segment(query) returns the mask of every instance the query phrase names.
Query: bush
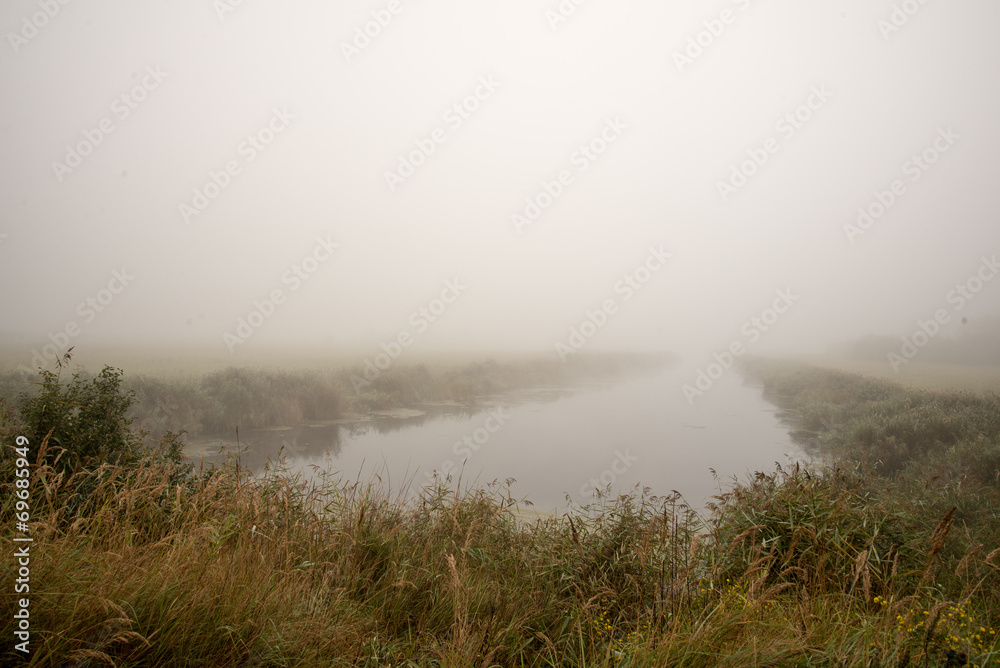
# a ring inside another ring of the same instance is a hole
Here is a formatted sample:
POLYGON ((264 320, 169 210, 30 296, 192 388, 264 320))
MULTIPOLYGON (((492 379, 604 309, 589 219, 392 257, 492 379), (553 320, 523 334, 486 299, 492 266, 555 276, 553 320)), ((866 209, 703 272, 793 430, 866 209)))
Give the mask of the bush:
POLYGON ((341 411, 340 389, 337 385, 314 373, 298 373, 237 368, 231 367, 203 377, 198 387, 198 394, 203 407, 201 424, 208 433, 231 433, 235 427, 260 428, 296 424, 305 419, 328 419, 338 417, 341 411))
POLYGON ((126 417, 133 400, 133 395, 122 390, 122 370, 106 366, 97 376, 87 381, 80 373, 75 373, 69 383, 62 384, 59 373, 41 370, 41 391, 35 396, 21 395, 20 416, 32 444, 40 444, 49 435, 48 449, 37 448, 33 450, 36 465, 49 464, 59 471, 72 471, 95 464, 106 463, 126 466, 135 463, 139 455, 139 444, 131 430, 131 419, 126 417))

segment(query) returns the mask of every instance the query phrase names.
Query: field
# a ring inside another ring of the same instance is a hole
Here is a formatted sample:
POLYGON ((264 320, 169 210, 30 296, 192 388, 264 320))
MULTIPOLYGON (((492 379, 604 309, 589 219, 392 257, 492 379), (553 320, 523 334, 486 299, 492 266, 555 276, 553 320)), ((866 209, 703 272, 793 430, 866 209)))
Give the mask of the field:
MULTIPOLYGON (((0 660, 28 665, 225 666, 989 666, 1000 661, 1000 398, 989 393, 922 390, 803 363, 753 360, 742 371, 780 406, 799 438, 827 467, 764 470, 719 495, 705 518, 677 499, 639 492, 574 509, 564 517, 526 521, 502 483, 456 493, 440 487, 407 504, 376 485, 335 483, 310 486, 280 470, 252 480, 232 462, 213 470, 192 471, 179 460, 177 442, 166 437, 157 453, 141 450, 127 426, 123 379, 104 375, 71 388, 52 385, 24 405, 3 405, 3 550, 14 554, 16 435, 31 438, 31 656, 21 660, 8 640, 0 660), (101 410, 65 412, 70 390, 77 405, 98 406, 101 410)), ((15 570, 7 558, 2 611, 5 638, 14 638, 15 570)))
POLYGON ((920 362, 919 359, 901 365, 898 372, 894 371, 888 362, 868 362, 848 360, 835 357, 808 357, 800 360, 819 367, 839 370, 892 381, 916 389, 949 391, 996 392, 1000 393, 1000 366, 985 365, 933 364, 920 362))

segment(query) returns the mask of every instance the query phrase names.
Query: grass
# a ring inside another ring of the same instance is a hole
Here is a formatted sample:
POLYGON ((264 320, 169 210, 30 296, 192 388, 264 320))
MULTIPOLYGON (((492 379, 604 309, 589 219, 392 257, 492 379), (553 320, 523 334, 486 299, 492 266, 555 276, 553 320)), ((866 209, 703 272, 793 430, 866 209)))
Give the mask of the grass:
POLYGON ((876 361, 857 360, 840 357, 825 356, 804 358, 803 361, 815 366, 887 380, 914 389, 949 392, 972 391, 982 393, 991 391, 1000 393, 1000 367, 995 364, 983 364, 929 363, 923 361, 918 357, 899 367, 896 372, 884 357, 876 361))
MULTIPOLYGON (((231 462, 210 470, 186 472, 167 460, 147 456, 138 466, 60 472, 46 464, 32 470, 31 648, 22 665, 220 666, 988 666, 1000 661, 1000 525, 997 481, 991 475, 987 444, 997 443, 995 396, 920 393, 864 377, 795 365, 759 361, 746 369, 787 412, 787 417, 830 466, 763 471, 716 496, 707 517, 695 512, 676 496, 657 497, 644 490, 574 508, 564 517, 525 522, 505 483, 457 491, 440 484, 411 501, 381 486, 327 477, 309 484, 278 465, 256 479, 231 462), (936 475, 942 463, 961 468, 952 479, 936 475), (900 465, 876 465, 891 453, 900 465)), ((3 496, 3 552, 13 554, 13 507, 9 488, 3 496)), ((1 619, 12 620, 16 600, 9 583, 0 598, 1 619)), ((19 429, 17 411, 5 408, 4 443, 19 429)), ((8 489, 13 479, 8 457, 1 462, 8 489)), ((5 559, 4 582, 13 582, 12 560, 5 559)), ((16 658, 8 643, 0 663, 16 658)))

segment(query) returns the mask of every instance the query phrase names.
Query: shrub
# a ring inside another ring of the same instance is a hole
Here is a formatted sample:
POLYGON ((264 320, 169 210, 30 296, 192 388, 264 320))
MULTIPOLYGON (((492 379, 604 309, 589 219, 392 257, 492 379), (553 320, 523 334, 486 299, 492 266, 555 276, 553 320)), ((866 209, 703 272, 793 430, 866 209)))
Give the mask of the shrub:
POLYGON ((80 373, 74 373, 70 382, 63 384, 59 373, 41 369, 41 391, 35 396, 22 395, 20 411, 21 419, 33 444, 39 444, 49 435, 48 451, 39 448, 34 450, 35 465, 50 464, 59 471, 71 471, 98 463, 125 465, 134 464, 139 454, 139 444, 131 430, 131 420, 127 415, 134 396, 122 389, 122 370, 106 366, 97 376, 87 381, 80 373), (46 461, 38 461, 38 457, 44 454, 46 461))

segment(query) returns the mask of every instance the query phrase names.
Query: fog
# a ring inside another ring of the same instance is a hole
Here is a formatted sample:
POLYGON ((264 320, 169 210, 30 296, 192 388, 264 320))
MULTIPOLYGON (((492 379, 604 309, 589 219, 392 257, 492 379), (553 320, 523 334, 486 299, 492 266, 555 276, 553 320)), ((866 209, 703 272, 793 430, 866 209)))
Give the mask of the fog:
POLYGON ((372 355, 395 340, 407 353, 512 349, 566 356, 582 350, 675 351, 696 367, 735 345, 753 354, 816 352, 860 336, 909 336, 922 327, 943 338, 1000 312, 998 204, 1000 6, 987 0, 930 3, 850 0, 836 3, 731 1, 662 3, 646 1, 346 2, 233 0, 109 3, 10 0, 0 8, 0 276, 3 282, 0 340, 28 351, 119 345, 198 346, 239 366, 259 350, 302 346, 372 355))

